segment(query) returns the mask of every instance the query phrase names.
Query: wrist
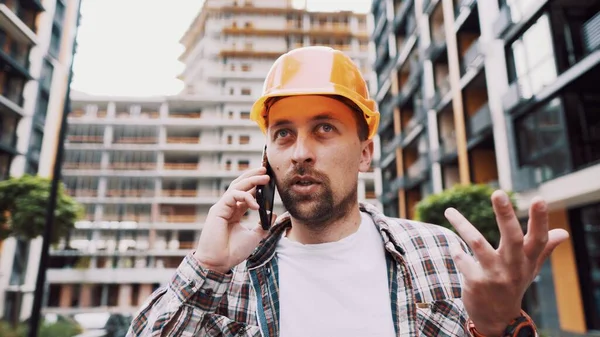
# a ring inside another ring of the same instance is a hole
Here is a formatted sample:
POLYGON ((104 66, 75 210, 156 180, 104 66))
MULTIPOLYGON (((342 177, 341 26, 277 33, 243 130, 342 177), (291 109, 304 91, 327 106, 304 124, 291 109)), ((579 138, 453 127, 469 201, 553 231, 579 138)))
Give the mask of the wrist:
POLYGON ((205 259, 196 251, 193 255, 196 260, 201 267, 205 269, 210 271, 219 273, 224 275, 229 273, 231 269, 221 265, 214 264, 210 262, 205 259))
POLYGON ((506 323, 496 323, 484 324, 480 323, 476 326, 474 322, 469 319, 468 328, 472 336, 479 337, 493 337, 500 336, 498 337, 511 336, 536 336, 536 329, 535 324, 525 311, 521 310, 519 314, 514 316, 515 317, 506 323))

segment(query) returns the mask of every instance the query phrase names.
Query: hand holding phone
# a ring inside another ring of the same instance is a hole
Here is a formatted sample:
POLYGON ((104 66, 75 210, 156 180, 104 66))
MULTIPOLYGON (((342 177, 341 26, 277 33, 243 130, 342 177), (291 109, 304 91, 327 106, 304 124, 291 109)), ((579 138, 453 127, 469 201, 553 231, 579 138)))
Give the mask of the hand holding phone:
POLYGON ((269 175, 270 179, 268 183, 264 185, 258 185, 256 189, 256 200, 259 205, 259 215, 262 228, 266 230, 270 228, 272 221, 273 209, 273 205, 275 194, 276 189, 275 178, 271 167, 268 161, 266 149, 266 144, 263 150, 262 160, 262 164, 267 170, 267 175, 269 175))

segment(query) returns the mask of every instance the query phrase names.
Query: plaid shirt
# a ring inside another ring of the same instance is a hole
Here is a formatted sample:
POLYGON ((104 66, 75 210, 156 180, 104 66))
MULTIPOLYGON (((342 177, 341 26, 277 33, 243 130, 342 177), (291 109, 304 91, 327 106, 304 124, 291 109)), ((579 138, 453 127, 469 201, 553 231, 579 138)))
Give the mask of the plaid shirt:
MULTIPOLYGON (((284 230, 290 226, 289 215, 280 217, 268 236, 249 258, 226 275, 203 269, 191 254, 185 257, 169 284, 155 291, 134 319, 127 336, 252 336, 273 337, 279 335, 278 266, 275 252, 277 244, 284 230)), ((382 237, 386 251, 393 320, 397 336, 470 336, 467 326, 468 317, 461 299, 461 277, 451 257, 449 245, 455 243, 468 250, 465 244, 456 234, 442 227, 408 220, 386 217, 371 205, 360 203, 361 210, 370 214, 382 237)))

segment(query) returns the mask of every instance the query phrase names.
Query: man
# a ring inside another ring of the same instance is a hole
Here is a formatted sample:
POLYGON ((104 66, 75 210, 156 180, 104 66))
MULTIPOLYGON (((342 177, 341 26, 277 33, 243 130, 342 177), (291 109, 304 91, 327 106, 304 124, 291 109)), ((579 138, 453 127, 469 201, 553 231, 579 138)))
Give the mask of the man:
POLYGON ((270 178, 263 167, 249 170, 233 181, 221 198, 209 211, 197 249, 186 256, 169 284, 154 293, 133 321, 129 336, 437 336, 526 336, 535 334, 535 325, 519 307, 525 291, 552 250, 569 236, 562 230, 548 231, 547 205, 541 200, 534 200, 525 237, 505 193, 496 190, 492 200, 502 238, 498 250, 491 247, 479 232, 456 210, 448 209, 445 215, 464 239, 439 226, 386 217, 375 208, 357 201, 357 175, 368 170, 373 156, 373 137, 377 132, 379 114, 356 65, 341 52, 325 47, 307 47, 294 50, 282 56, 274 63, 265 81, 263 96, 255 102, 251 115, 266 135, 267 153, 279 193, 287 211, 266 232, 259 225, 249 230, 239 223, 247 209, 256 211, 259 207, 254 196, 256 186, 266 184, 270 178))

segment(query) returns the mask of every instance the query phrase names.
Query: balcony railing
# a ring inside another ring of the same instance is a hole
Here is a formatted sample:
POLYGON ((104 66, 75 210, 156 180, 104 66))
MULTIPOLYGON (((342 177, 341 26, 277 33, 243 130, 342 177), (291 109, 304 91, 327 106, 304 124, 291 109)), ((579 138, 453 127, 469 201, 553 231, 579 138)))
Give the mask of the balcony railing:
POLYGON ((479 39, 478 39, 472 43, 465 53, 462 59, 462 69, 463 75, 468 72, 472 69, 476 68, 483 63, 483 59, 484 55, 481 49, 481 45, 479 39))
POLYGON ((202 114, 199 112, 186 113, 180 112, 173 112, 168 115, 169 118, 176 118, 193 119, 197 119, 201 118, 202 114))
POLYGON ((66 192, 69 195, 75 197, 95 197, 99 194, 97 189, 67 189, 66 192))
POLYGON ((469 120, 469 128, 471 137, 479 135, 487 129, 492 126, 492 122, 490 109, 488 104, 486 102, 469 120))
POLYGON ((150 197, 154 196, 154 190, 148 189, 110 189, 106 191, 106 196, 111 197, 150 197))
POLYGON ((117 170, 152 170, 156 169, 156 163, 154 162, 149 162, 143 163, 145 162, 131 163, 118 162, 116 163, 112 163, 109 165, 110 169, 117 170))
POLYGON ((107 221, 128 221, 145 222, 149 222, 151 221, 151 217, 147 214, 143 215, 135 214, 123 214, 107 213, 109 214, 104 214, 101 218, 102 220, 107 221))
POLYGON ((583 33, 583 39, 585 48, 587 53, 590 53, 600 48, 600 12, 598 12, 590 19, 584 23, 582 31, 583 33))
POLYGON ((170 144, 199 144, 200 142, 200 138, 198 137, 167 137, 167 143, 170 144))
POLYGON ((115 139, 114 143, 117 144, 155 144, 159 141, 157 137, 119 137, 115 139))
POLYGON ((163 196, 170 197, 195 197, 198 195, 198 191, 194 189, 195 190, 191 190, 171 189, 165 189, 161 191, 161 195, 163 196))
POLYGON ((62 166, 64 170, 65 169, 87 170, 97 170, 101 169, 101 163, 79 162, 64 162, 62 166))
POLYGON ((167 170, 196 170, 200 167, 198 163, 164 163, 164 169, 167 170))
POLYGON ((467 10, 472 8, 472 6, 477 2, 474 0, 460 0, 456 6, 455 7, 455 17, 458 17, 462 11, 467 10))
POLYGON ((161 216, 161 222, 174 223, 195 223, 198 221, 198 217, 195 215, 165 215, 161 216))
POLYGON ((69 135, 67 138, 69 142, 76 143, 93 143, 97 144, 99 143, 103 143, 104 139, 105 138, 101 135, 69 135))

